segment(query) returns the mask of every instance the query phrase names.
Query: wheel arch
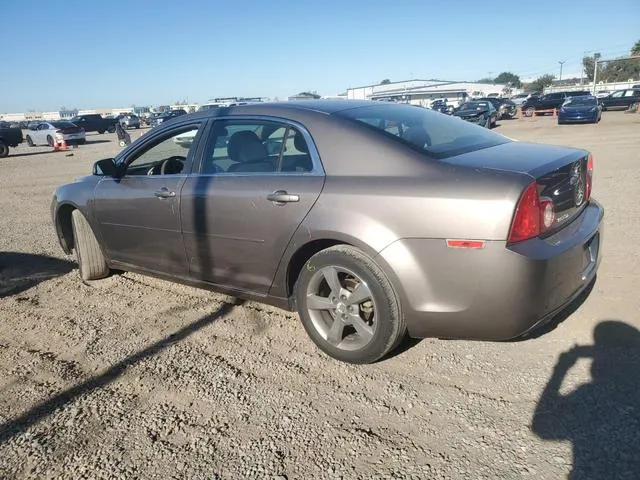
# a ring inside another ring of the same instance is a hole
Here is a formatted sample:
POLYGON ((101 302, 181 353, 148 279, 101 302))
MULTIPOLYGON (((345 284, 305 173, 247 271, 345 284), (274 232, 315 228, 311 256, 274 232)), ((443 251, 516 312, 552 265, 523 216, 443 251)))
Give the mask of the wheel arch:
POLYGON ((55 216, 55 227, 60 244, 64 252, 70 255, 75 245, 72 222, 72 212, 79 208, 75 205, 70 203, 64 203, 58 207, 55 216))

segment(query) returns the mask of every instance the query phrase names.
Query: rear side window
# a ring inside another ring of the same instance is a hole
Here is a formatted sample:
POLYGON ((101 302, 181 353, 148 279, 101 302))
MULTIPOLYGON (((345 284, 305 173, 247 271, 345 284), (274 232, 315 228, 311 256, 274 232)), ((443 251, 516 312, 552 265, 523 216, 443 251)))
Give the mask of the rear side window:
POLYGON ((306 140, 300 131, 295 127, 277 122, 262 120, 220 120, 215 122, 207 150, 203 158, 200 172, 204 174, 258 174, 281 173, 307 173, 313 171, 313 163, 306 140))
POLYGON ((474 125, 460 118, 442 114, 432 110, 419 107, 399 104, 381 104, 338 111, 333 114, 356 122, 366 128, 370 128, 424 153, 434 158, 441 159, 490 147, 510 142, 508 138, 490 131, 485 128, 474 125))

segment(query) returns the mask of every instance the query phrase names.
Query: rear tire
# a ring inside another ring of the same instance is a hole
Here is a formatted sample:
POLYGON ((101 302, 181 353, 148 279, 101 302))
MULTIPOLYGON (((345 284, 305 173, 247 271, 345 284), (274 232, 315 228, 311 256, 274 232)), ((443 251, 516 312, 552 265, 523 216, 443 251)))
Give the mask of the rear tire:
POLYGON ((108 126, 107 132, 111 134, 116 132, 116 127, 114 126, 110 126, 109 128, 108 126))
POLYGON ((53 139, 49 134, 46 139, 48 144, 50 147, 54 147, 54 143, 53 139))
POLYGON ((373 363, 395 348, 406 337, 407 329, 397 296, 389 280, 376 262, 359 249, 345 245, 338 245, 318 252, 304 265, 296 283, 295 294, 299 316, 311 340, 328 356, 347 363, 360 364, 373 363), (357 292, 366 294, 358 295, 359 301, 355 299, 349 305, 349 298, 357 292), (329 280, 334 272, 337 285, 329 280), (310 309, 311 298, 315 305, 310 309))
POLYGON ((105 130, 100 130, 96 133, 100 134, 104 134, 105 132, 105 130))
POLYGON ((35 145, 33 141, 30 136, 27 135, 26 138, 27 143, 29 147, 34 147, 35 145))
POLYGON ((4 158, 8 156, 9 152, 9 148, 4 142, 0 140, 0 158, 4 158))
POLYGON ((530 117, 532 117, 535 111, 535 108, 533 107, 529 107, 525 109, 525 116, 530 117))
POLYGON ((74 238, 74 247, 80 275, 83 281, 96 280, 106 277, 109 273, 109 269, 99 244, 88 222, 82 213, 77 209, 72 212, 72 222, 74 238))

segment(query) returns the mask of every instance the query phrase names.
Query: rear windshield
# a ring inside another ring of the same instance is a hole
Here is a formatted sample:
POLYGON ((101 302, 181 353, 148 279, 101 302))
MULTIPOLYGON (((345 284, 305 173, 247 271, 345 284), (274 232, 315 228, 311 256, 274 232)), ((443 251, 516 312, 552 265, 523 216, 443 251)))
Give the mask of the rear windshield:
POLYGON ((51 122, 51 125, 55 127, 56 128, 73 128, 77 126, 72 123, 67 121, 57 121, 55 122, 51 122))
POLYGON ((597 106, 597 98, 590 96, 577 96, 575 97, 570 97, 565 103, 565 105, 571 105, 575 106, 580 105, 589 106, 587 105, 597 106))
POLYGON ((333 115, 349 119, 397 140, 434 158, 442 159, 510 142, 508 138, 454 116, 449 116, 426 108, 400 104, 382 104, 355 108, 335 112, 333 115))

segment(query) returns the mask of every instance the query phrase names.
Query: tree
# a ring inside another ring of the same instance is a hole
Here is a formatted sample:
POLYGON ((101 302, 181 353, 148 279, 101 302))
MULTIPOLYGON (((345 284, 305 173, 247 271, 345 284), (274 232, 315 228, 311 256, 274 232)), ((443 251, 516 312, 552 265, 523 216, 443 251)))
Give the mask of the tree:
POLYGON ((546 87, 552 85, 556 75, 546 74, 539 77, 531 83, 530 87, 534 91, 542 91, 546 87))
POLYGON ((493 78, 485 77, 475 81, 478 83, 488 83, 492 84, 494 83, 494 79, 493 78))
MULTIPOLYGON (((594 65, 595 59, 599 59, 601 57, 600 53, 596 53, 592 56, 587 56, 583 57, 583 67, 585 71, 585 74, 589 82, 593 82, 594 69, 594 65)), ((597 78, 602 79, 603 70, 604 68, 602 64, 599 64, 598 67, 597 78)))
POLYGON ((522 88, 522 83, 518 75, 516 75, 510 72, 501 72, 493 81, 494 83, 510 85, 515 88, 522 88))
POLYGON ((380 85, 384 85, 389 84, 391 83, 390 79, 386 78, 387 79, 383 79, 380 83, 380 85))
POLYGON ((638 40, 634 45, 631 50, 631 55, 634 56, 640 55, 640 40, 638 40))

